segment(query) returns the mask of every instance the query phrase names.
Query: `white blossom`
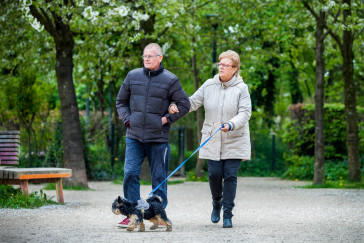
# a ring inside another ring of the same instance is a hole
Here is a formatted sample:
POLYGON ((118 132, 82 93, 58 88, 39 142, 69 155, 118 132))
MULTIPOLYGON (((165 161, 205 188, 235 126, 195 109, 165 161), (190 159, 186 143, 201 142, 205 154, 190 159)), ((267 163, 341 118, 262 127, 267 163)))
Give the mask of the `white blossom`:
POLYGON ((140 13, 140 12, 135 11, 135 13, 134 11, 132 17, 137 20, 140 21, 140 20, 144 20, 144 21, 148 20, 149 16, 150 15, 140 13))
POLYGON ((93 11, 91 6, 90 6, 86 8, 83 13, 82 13, 84 17, 88 19, 92 22, 95 22, 93 21, 97 20, 97 15, 98 17, 99 13, 98 11, 93 11))
POLYGON ((165 55, 165 52, 166 54, 168 50, 171 46, 172 45, 168 42, 166 42, 162 47, 163 54, 165 55))
POLYGON ((128 8, 124 7, 126 6, 123 6, 115 8, 115 11, 122 17, 128 16, 127 15, 129 11, 128 8))
POLYGON ((34 18, 32 22, 30 23, 32 27, 38 31, 39 32, 43 31, 44 27, 44 26, 40 24, 40 22, 36 19, 34 18))

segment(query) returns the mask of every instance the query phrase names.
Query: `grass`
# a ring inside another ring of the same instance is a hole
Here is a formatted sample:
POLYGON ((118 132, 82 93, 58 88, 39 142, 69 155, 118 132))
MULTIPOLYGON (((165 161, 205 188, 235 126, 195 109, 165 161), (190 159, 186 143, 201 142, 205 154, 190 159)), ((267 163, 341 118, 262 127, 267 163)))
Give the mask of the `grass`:
POLYGON ((38 208, 45 205, 59 204, 52 200, 55 197, 48 197, 41 189, 39 193, 37 191, 31 193, 27 196, 21 193, 20 189, 17 189, 10 185, 0 185, 0 208, 12 208, 16 209, 21 208, 38 208))
MULTIPOLYGON (((179 184, 185 183, 184 182, 184 180, 168 180, 168 185, 179 184)), ((123 183, 123 178, 119 178, 115 180, 113 180, 113 184, 115 184, 122 185, 123 183)), ((152 185, 151 181, 141 180, 140 181, 140 185, 152 185)))
POLYGON ((346 180, 341 180, 333 181, 329 180, 324 182, 322 185, 310 184, 303 186, 297 188, 301 188, 314 189, 320 188, 324 188, 341 189, 364 189, 364 179, 360 182, 350 182, 346 180))
MULTIPOLYGON (((94 189, 86 188, 84 187, 79 185, 77 186, 68 186, 64 185, 63 188, 63 190, 68 190, 85 191, 92 190, 94 189)), ((53 183, 47 183, 43 188, 43 190, 55 190, 55 184, 53 183)))
POLYGON ((208 172, 204 172, 204 173, 203 177, 196 177, 196 172, 194 171, 190 171, 187 173, 186 180, 187 181, 194 181, 203 182, 207 182, 209 181, 208 176, 208 172))

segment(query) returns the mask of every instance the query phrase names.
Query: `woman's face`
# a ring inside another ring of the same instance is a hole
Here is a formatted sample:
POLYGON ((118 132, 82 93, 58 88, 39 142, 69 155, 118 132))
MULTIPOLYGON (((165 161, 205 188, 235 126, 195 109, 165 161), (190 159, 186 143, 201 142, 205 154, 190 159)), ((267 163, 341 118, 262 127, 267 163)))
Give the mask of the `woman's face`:
POLYGON ((232 66, 233 64, 232 60, 231 60, 228 58, 224 58, 220 60, 219 71, 219 75, 220 79, 222 82, 226 82, 232 79, 232 78, 237 70, 237 68, 232 66))

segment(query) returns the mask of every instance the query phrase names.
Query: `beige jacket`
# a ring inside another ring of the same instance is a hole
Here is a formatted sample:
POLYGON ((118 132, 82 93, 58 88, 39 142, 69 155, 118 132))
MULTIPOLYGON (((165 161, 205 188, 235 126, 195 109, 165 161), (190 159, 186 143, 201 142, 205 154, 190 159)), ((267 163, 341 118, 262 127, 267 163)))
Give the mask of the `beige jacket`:
POLYGON ((215 160, 234 159, 250 160, 251 152, 249 125, 249 121, 251 114, 251 101, 247 86, 240 76, 234 77, 229 81, 225 83, 221 82, 218 74, 211 79, 209 79, 189 98, 191 105, 190 111, 197 110, 202 104, 205 109, 205 120, 201 131, 202 135, 201 144, 207 139, 224 123, 229 122, 232 126, 232 130, 226 133, 220 131, 213 136, 199 151, 199 157, 203 159, 215 160))

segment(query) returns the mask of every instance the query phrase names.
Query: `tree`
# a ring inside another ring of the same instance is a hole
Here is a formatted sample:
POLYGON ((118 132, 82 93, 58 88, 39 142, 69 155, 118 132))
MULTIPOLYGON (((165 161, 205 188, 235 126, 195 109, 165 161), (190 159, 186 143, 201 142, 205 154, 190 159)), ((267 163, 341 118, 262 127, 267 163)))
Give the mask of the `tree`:
POLYGON ((72 8, 76 6, 73 1, 65 0, 61 2, 53 5, 46 4, 42 5, 34 1, 29 7, 31 13, 54 39, 56 54, 56 64, 55 68, 58 86, 58 90, 61 106, 61 111, 63 131, 64 166, 72 169, 72 177, 65 183, 76 185, 78 184, 88 188, 83 149, 82 135, 77 102, 73 80, 73 56, 74 40, 72 32, 70 28, 70 22, 73 16, 72 12, 62 16, 56 11, 57 7, 61 8, 72 8))
MULTIPOLYGON (((315 34, 316 46, 315 50, 316 64, 315 81, 316 79, 315 96, 315 142, 314 165, 314 184, 322 184, 324 180, 325 176, 325 158, 324 154, 325 150, 324 127, 324 77, 325 71, 324 50, 325 48, 324 41, 328 33, 328 32, 325 33, 326 18, 326 14, 321 5, 317 14, 313 8, 313 4, 307 1, 303 1, 303 5, 308 9, 315 19, 316 23, 316 30, 315 34)), ((319 4, 324 4, 321 0, 319 4)))
MULTIPOLYGON (((348 152, 348 161, 349 173, 348 177, 349 181, 361 181, 361 175, 359 157, 358 118, 356 108, 356 91, 357 89, 354 78, 354 56, 353 47, 354 41, 363 30, 363 21, 362 10, 364 6, 363 1, 353 1, 353 5, 351 0, 342 0, 337 8, 340 14, 342 9, 342 13, 337 24, 342 27, 342 38, 334 30, 334 28, 328 25, 325 26, 329 33, 337 43, 340 49, 342 58, 342 70, 344 82, 344 93, 346 122, 346 136, 348 152)), ((335 19, 339 17, 331 13, 335 19)), ((337 6, 333 0, 332 2, 333 6, 337 6)))

